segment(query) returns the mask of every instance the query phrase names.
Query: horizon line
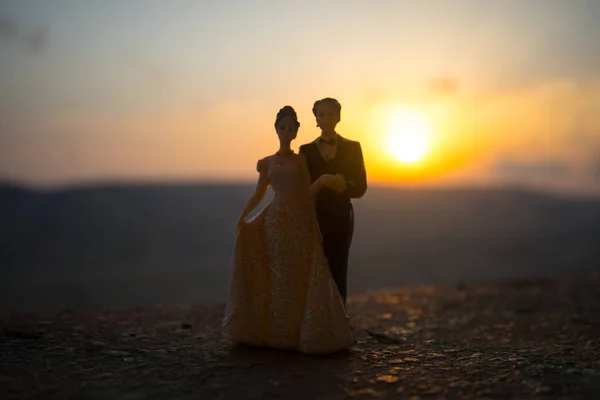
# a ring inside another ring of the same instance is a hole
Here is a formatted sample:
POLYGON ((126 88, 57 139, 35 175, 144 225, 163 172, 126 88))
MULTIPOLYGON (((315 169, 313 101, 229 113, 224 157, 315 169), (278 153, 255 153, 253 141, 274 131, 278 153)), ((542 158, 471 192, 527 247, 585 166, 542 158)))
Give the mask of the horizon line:
MULTIPOLYGON (((68 182, 42 184, 4 177, 0 177, 0 187, 12 187, 16 189, 39 192, 57 192, 78 189, 109 187, 171 187, 178 186, 182 187, 205 186, 253 186, 256 181, 248 179, 196 178, 105 178, 82 180, 75 180, 68 182)), ((370 188, 400 190, 487 190, 514 191, 543 194, 561 197, 600 199, 600 191, 586 191, 568 190, 514 181, 498 182, 489 181, 485 182, 478 181, 460 182, 422 182, 416 183, 375 181, 368 184, 370 188)))

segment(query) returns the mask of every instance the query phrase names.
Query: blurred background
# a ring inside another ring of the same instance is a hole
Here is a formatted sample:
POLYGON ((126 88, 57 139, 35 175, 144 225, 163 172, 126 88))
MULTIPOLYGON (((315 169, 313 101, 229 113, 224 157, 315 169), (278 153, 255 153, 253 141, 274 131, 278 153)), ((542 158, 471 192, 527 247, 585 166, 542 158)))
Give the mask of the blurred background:
POLYGON ((357 220, 349 273, 350 291, 428 283, 459 283, 556 276, 600 270, 600 47, 600 3, 592 0, 413 1, 184 1, 0 1, 0 311, 12 310, 222 302, 226 296, 236 220, 256 181, 256 161, 278 149, 273 124, 278 109, 288 104, 296 108, 301 125, 294 149, 320 135, 311 111, 314 100, 333 96, 343 103, 339 134, 362 143, 370 187, 364 198, 355 202, 357 220))

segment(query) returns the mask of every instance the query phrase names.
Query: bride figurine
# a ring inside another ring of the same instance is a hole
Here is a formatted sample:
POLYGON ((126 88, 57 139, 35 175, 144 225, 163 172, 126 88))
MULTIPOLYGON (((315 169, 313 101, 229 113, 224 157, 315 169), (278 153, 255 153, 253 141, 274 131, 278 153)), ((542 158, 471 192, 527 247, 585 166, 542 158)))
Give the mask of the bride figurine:
POLYGON ((257 166, 259 176, 255 192, 240 215, 236 238, 229 296, 223 321, 223 332, 232 341, 252 346, 291 350, 312 354, 332 353, 347 348, 356 342, 353 330, 343 302, 323 251, 321 236, 315 210, 315 197, 321 188, 326 187, 336 190, 343 190, 343 177, 336 175, 323 175, 312 184, 304 157, 293 152, 290 145, 296 137, 300 124, 292 106, 285 106, 277 113, 275 127, 280 143, 279 151, 258 161, 257 166), (252 219, 246 222, 247 216, 262 200, 269 186, 274 190, 274 199, 252 219))

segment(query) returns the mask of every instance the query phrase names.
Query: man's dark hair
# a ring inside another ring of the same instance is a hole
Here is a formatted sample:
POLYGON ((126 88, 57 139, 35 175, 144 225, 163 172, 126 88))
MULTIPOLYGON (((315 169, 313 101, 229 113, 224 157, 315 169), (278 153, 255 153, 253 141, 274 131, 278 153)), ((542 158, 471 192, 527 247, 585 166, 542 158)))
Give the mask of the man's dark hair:
POLYGON ((337 109, 338 115, 338 119, 340 119, 341 115, 341 105, 336 99, 327 97, 329 98, 324 98, 315 102, 313 106, 312 111, 315 117, 316 117, 316 111, 319 105, 323 103, 329 103, 333 105, 337 109))

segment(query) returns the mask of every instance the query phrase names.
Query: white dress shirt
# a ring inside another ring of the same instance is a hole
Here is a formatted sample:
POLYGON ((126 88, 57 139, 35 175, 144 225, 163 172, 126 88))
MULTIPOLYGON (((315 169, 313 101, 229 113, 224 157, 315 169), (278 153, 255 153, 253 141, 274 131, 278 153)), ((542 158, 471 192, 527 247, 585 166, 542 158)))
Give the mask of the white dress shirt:
POLYGON ((326 139, 322 137, 317 138, 316 141, 317 147, 322 157, 325 161, 329 161, 335 157, 337 153, 337 145, 339 138, 336 137, 328 140, 334 140, 335 142, 331 144, 325 142, 326 139))

